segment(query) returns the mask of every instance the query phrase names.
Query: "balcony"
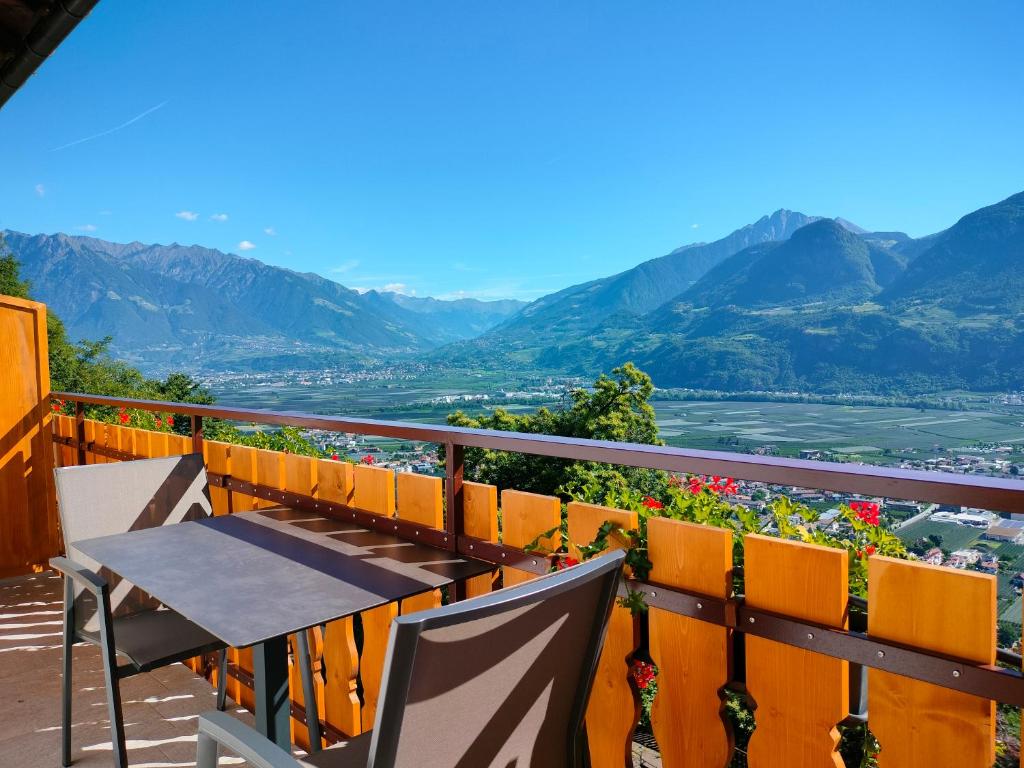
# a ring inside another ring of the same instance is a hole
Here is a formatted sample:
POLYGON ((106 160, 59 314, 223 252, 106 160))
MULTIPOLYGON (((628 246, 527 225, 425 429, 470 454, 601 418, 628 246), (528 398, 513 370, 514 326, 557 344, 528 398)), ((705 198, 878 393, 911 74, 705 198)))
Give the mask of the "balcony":
MULTIPOLYGON (((44 307, 6 298, 0 305, 0 348, 7 352, 0 405, 0 498, 7 499, 0 567, 9 575, 38 571, 2 584, 0 673, 19 699, 6 698, 0 762, 13 765, 52 765, 56 759, 57 690, 55 581, 40 565, 61 549, 49 476, 52 467, 202 452, 207 465, 215 515, 283 506, 330 519, 355 520, 363 526, 492 562, 494 574, 474 578, 464 589, 439 591, 387 608, 390 616, 470 597, 549 571, 549 559, 525 548, 567 520, 570 542, 590 542, 605 521, 636 528, 636 512, 562 500, 463 480, 465 448, 482 448, 685 473, 722 475, 772 484, 1024 513, 1024 483, 987 478, 468 429, 235 408, 126 400, 50 391, 46 369, 44 307), (212 418, 397 438, 438 444, 447 454, 444 479, 204 440, 203 421, 212 418), (136 429, 86 418, 86 407, 123 405, 191 420, 190 436, 136 429), (75 417, 49 413, 53 396, 76 403, 75 417)), ((764 536, 747 536, 742 563, 734 562, 732 531, 653 516, 648 521, 648 555, 654 566, 647 581, 630 580, 624 589, 642 595, 647 611, 615 608, 586 718, 593 766, 619 768, 632 760, 667 766, 840 766, 840 730, 868 726, 880 745, 880 766, 991 766, 996 759, 996 704, 1024 705, 1024 686, 1019 657, 996 649, 996 579, 992 576, 879 557, 870 559, 867 603, 849 596, 847 551, 764 536), (651 659, 658 669, 650 728, 639 728, 641 698, 630 665, 634 658, 651 659), (722 708, 727 693, 745 696, 756 705, 750 743, 739 743, 722 708), (659 755, 634 746, 635 738, 657 747, 659 755), (733 591, 741 567, 745 593, 733 591)), ((368 614, 311 631, 316 695, 327 742, 358 734, 372 722, 389 622, 368 614)), ((212 660, 199 658, 158 675, 139 676, 128 728, 131 764, 187 766, 193 758, 194 714, 209 707, 212 660)), ((252 710, 252 657, 247 651, 230 651, 229 695, 244 710, 252 710)), ((293 739, 306 745, 304 700, 296 673, 292 688, 293 739)), ((102 716, 82 723, 102 757, 102 716)), ((76 693, 89 706, 89 686, 76 693)))

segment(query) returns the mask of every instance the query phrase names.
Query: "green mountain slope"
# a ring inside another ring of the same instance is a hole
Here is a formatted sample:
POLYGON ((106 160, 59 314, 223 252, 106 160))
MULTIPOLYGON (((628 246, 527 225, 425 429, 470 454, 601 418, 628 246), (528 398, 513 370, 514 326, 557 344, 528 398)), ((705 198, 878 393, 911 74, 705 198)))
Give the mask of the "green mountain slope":
POLYGON ((120 244, 94 238, 5 232, 5 239, 22 266, 22 274, 32 283, 34 292, 64 319, 72 338, 114 337, 114 352, 142 366, 207 365, 215 367, 250 366, 305 367, 320 354, 333 351, 381 357, 420 352, 483 332, 522 308, 521 302, 483 302, 470 299, 448 302, 374 292, 360 293, 314 274, 301 273, 199 246, 120 244))

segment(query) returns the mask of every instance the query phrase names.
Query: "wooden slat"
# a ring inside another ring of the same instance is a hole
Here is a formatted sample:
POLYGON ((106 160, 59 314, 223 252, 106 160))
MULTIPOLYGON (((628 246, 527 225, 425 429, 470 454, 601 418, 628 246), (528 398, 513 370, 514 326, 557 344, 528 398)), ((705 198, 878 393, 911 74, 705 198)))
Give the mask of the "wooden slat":
MULTIPOLYGON (((231 445, 221 442, 204 440, 203 445, 204 456, 209 473, 221 475, 231 475, 231 445)), ((210 490, 211 502, 214 514, 219 515, 227 514, 230 510, 230 502, 231 492, 224 488, 211 485, 210 490)))
MULTIPOLYGON (((501 494, 502 542, 507 545, 520 548, 529 544, 541 534, 559 526, 561 521, 561 507, 559 499, 555 497, 513 490, 503 490, 501 494)), ((528 581, 535 577, 528 572, 506 566, 503 570, 504 585, 508 586, 528 581)), ((540 538, 538 545, 544 552, 556 550, 560 545, 560 537, 557 529, 552 536, 540 538)))
MULTIPOLYGON (((869 563, 869 628, 871 636, 980 664, 995 664, 997 578, 989 575, 882 557, 872 557, 869 563)), ((878 760, 879 768, 945 768, 990 768, 995 758, 995 702, 882 671, 869 669, 869 726, 882 747, 878 760)))
MULTIPOLYGON (((748 692, 755 703, 755 730, 748 746, 748 761, 752 768, 816 768, 827 765, 844 768, 837 748, 840 736, 837 725, 848 713, 848 662, 749 635, 746 639, 746 680, 748 692)), ((847 625, 848 572, 846 551, 751 534, 745 538, 744 570, 747 606, 843 630, 847 625)))
MULTIPOLYGON (((463 485, 464 530, 467 535, 497 543, 499 535, 497 497, 497 490, 496 486, 466 481, 463 485)), ((478 596, 492 591, 498 572, 497 568, 493 573, 474 577, 466 581, 465 591, 467 598, 478 596)))
POLYGON ((397 474, 397 514, 399 518, 437 529, 444 528, 443 509, 443 482, 441 478, 425 475, 403 472, 397 474))
POLYGON ((192 453, 192 445, 191 438, 175 433, 167 435, 169 455, 174 456, 178 456, 187 455, 192 453))
MULTIPOLYGON (((87 418, 84 423, 84 437, 86 444, 92 444, 96 442, 97 434, 97 422, 87 418)), ((90 465, 98 462, 98 458, 102 461, 102 457, 99 457, 92 451, 86 451, 86 464, 90 465)))
MULTIPOLYGON (((363 629, 363 642, 360 661, 360 677, 363 688, 363 705, 361 713, 362 726, 365 731, 373 727, 380 690, 383 665, 392 620, 398 615, 398 603, 392 603, 360 613, 363 629)), ((387 517, 393 517, 395 510, 395 485, 394 474, 391 470, 365 465, 355 465, 354 470, 354 505, 360 509, 387 517)))
POLYGON ((346 462, 327 460, 316 460, 317 490, 316 496, 321 499, 350 506, 354 504, 354 465, 346 462))
POLYGON ((395 481, 394 474, 391 470, 367 465, 354 465, 354 504, 357 508, 379 514, 388 517, 393 517, 395 512, 395 481))
MULTIPOLYGON (((410 473, 397 473, 397 517, 439 530, 444 527, 443 508, 443 483, 441 478, 410 473)), ((401 600, 400 613, 404 615, 420 610, 440 607, 442 603, 442 594, 440 588, 401 600)))
POLYGON ((317 461, 311 457, 294 454, 285 454, 283 458, 284 462, 284 488, 291 492, 306 496, 315 496, 317 489, 317 461))
POLYGON ((149 452, 147 455, 151 457, 165 457, 171 455, 171 451, 169 443, 169 436, 166 432, 149 431, 149 452))
MULTIPOLYGON (((262 449, 257 449, 255 458, 256 468, 256 483, 273 488, 283 489, 285 481, 284 470, 284 454, 280 452, 262 449)), ((256 508, 268 508, 279 506, 279 502, 262 499, 257 499, 256 508)))
POLYGON ((323 656, 326 682, 324 690, 324 703, 323 716, 325 721, 346 735, 353 736, 360 734, 362 730, 359 699, 357 693, 359 658, 354 632, 354 620, 350 617, 329 623, 325 630, 323 656))
MULTIPOLYGON (((639 718, 639 702, 629 681, 629 663, 640 642, 640 623, 628 608, 616 605, 612 611, 586 714, 586 723, 592 767, 597 768, 620 768, 630 761, 632 736, 639 718)), ((590 544, 596 537, 600 527, 606 520, 627 531, 638 527, 638 513, 571 501, 567 507, 567 523, 570 553, 578 559, 582 558, 578 547, 590 544)), ((617 533, 608 538, 609 550, 625 548, 630 543, 617 533)))
MULTIPOLYGON (((233 445, 231 449, 231 472, 232 476, 244 481, 257 482, 256 449, 247 446, 233 445)), ((254 509, 257 501, 254 497, 232 491, 231 496, 232 511, 237 513, 254 509)))
MULTIPOLYGON (((651 714, 652 725, 664 765, 698 768, 721 768, 729 764, 733 749, 732 732, 723 716, 723 689, 731 678, 732 646, 731 629, 652 607, 648 610, 650 653, 658 669, 657 692, 651 714)), ((664 518, 649 518, 648 523, 648 556, 653 564, 650 582, 721 599, 729 598, 732 591, 732 531, 664 518)))

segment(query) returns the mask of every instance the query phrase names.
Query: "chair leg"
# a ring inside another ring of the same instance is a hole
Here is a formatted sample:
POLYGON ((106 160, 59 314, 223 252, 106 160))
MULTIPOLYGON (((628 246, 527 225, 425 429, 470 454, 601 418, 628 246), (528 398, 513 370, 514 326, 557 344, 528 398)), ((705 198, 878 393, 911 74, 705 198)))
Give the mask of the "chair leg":
POLYGON ((321 737, 318 706, 312 675, 312 665, 308 639, 308 629, 296 633, 298 656, 296 661, 299 665, 303 694, 307 728, 310 744, 310 754, 321 751, 321 737))
POLYGON ((196 768, 217 768, 219 746, 216 740, 207 734, 200 732, 198 736, 196 768))
POLYGON ((116 655, 110 626, 112 622, 107 607, 101 622, 101 652, 103 656, 104 675, 106 684, 114 763, 115 768, 128 768, 123 720, 116 655))
POLYGON ((227 674, 227 648, 220 650, 218 657, 218 679, 216 699, 216 708, 220 711, 224 711, 226 704, 227 674))
POLYGON ((62 710, 61 729, 62 735, 61 758, 61 765, 65 768, 71 765, 72 674, 72 669, 74 634, 74 618, 73 614, 74 592, 71 579, 64 578, 64 610, 62 676, 62 710))

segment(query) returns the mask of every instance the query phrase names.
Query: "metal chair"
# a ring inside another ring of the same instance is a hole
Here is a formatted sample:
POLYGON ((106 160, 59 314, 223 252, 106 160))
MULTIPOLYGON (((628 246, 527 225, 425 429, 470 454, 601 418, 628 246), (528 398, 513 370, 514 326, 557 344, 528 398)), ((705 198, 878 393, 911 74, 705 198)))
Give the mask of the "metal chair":
POLYGON ((224 713, 210 712, 200 715, 197 768, 215 768, 221 745, 257 768, 417 768, 494 767, 567 768, 587 765, 584 716, 625 556, 618 551, 555 574, 471 600, 398 618, 392 622, 379 706, 372 731, 298 761, 242 723, 224 713))
MULTIPOLYGON (((166 608, 131 583, 124 581, 75 549, 76 541, 209 517, 212 510, 203 458, 199 453, 185 456, 61 468, 54 471, 66 556, 50 559, 50 565, 64 576, 64 610, 62 705, 62 766, 71 766, 72 645, 83 641, 101 648, 108 702, 115 766, 125 768, 127 761, 119 682, 123 678, 215 651, 219 652, 217 708, 223 710, 226 698, 226 648, 223 642, 177 612, 166 608)), ((305 633, 298 634, 304 690, 312 690, 308 643, 305 633)))

